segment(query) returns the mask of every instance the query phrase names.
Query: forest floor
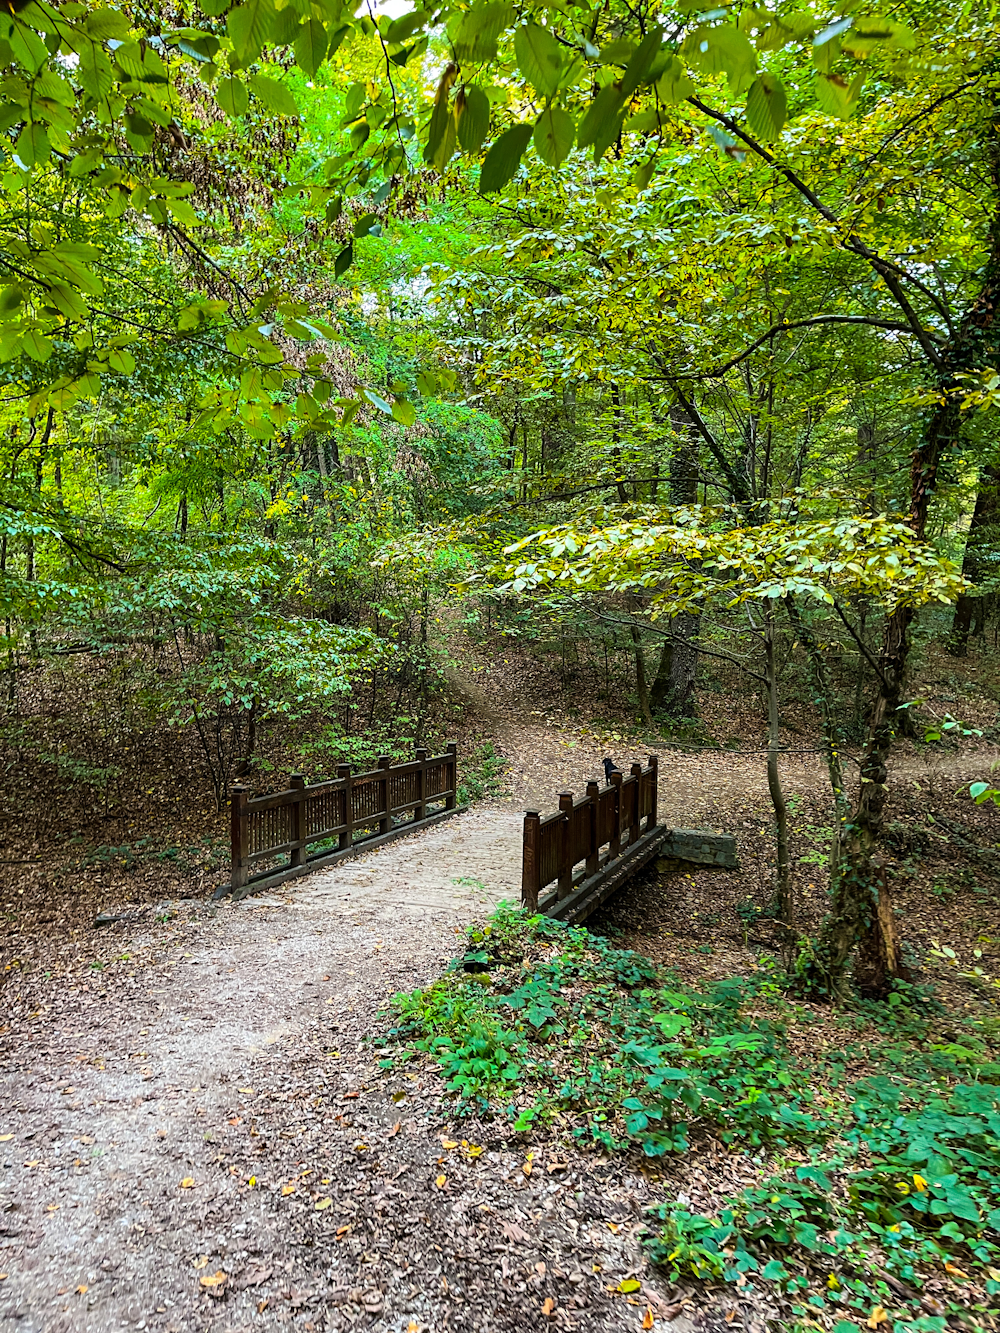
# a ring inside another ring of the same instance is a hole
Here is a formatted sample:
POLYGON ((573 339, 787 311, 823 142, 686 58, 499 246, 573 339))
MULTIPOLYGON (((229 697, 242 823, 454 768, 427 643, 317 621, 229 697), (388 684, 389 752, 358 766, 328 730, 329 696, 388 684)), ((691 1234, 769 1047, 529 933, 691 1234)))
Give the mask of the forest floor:
MULTIPOLYGON (((730 873, 668 864, 632 884, 592 923, 698 984, 754 970, 775 945, 767 921, 740 908, 765 906, 771 893, 771 839, 759 717, 722 718, 718 727, 742 738, 734 749, 674 750, 632 728, 569 714, 558 692, 520 686, 521 663, 471 648, 452 673, 452 690, 464 704, 464 751, 488 738, 507 761, 501 791, 465 816, 237 905, 209 900, 210 884, 185 899, 165 898, 154 877, 55 884, 25 872, 8 912, 0 1089, 0 1325, 28 1333, 271 1329, 506 1330, 547 1327, 598 1331, 698 1324, 759 1332, 776 1311, 667 1284, 644 1260, 640 1246, 644 1206, 680 1189, 708 1209, 754 1172, 753 1162, 735 1152, 651 1170, 645 1161, 584 1151, 552 1133, 516 1136, 507 1121, 449 1123, 439 1078, 383 1067, 369 1039, 385 1029, 391 995, 433 982, 463 945, 463 928, 518 891, 521 810, 552 807, 561 788, 580 790, 608 753, 623 767, 660 749, 660 817, 669 824, 724 829, 736 835, 742 868, 730 873), (100 930, 92 926, 98 908, 121 917, 100 930)), ((996 813, 961 795, 998 757, 994 744, 975 740, 958 749, 899 746, 894 764, 888 849, 898 912, 919 979, 934 981, 956 1026, 983 1003, 956 978, 977 947, 993 972, 1000 952, 996 813), (928 953, 935 940, 953 949, 957 966, 928 953)), ((797 891, 803 925, 819 919, 829 805, 825 773, 809 739, 783 762, 792 804, 797 891)), ((813 1007, 792 1039, 813 1040, 825 1017, 813 1007)))

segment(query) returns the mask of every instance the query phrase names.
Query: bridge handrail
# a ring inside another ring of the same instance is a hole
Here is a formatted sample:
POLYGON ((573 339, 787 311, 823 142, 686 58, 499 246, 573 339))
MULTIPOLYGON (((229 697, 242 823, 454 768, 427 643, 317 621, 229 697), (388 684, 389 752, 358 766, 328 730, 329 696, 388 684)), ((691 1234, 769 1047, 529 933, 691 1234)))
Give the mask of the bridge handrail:
POLYGON ((526 810, 524 818, 522 871, 522 907, 532 913, 539 911, 539 898, 548 885, 556 881, 555 902, 565 898, 574 890, 574 870, 582 861, 587 878, 610 865, 637 842, 642 833, 652 831, 657 823, 658 756, 650 755, 646 767, 634 762, 628 775, 612 771, 609 783, 602 787, 595 781, 588 782, 585 795, 575 800, 571 791, 559 793, 559 810, 543 817, 539 811, 526 810))

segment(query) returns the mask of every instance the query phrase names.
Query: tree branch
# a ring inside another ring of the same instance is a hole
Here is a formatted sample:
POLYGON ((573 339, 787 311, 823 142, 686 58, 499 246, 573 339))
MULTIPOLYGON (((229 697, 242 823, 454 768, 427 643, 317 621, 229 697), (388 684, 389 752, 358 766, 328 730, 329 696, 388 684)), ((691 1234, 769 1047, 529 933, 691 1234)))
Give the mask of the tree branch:
MULTIPOLYGON (((903 277, 926 295, 938 309, 939 299, 917 278, 891 261, 885 259, 854 234, 848 233, 844 238, 845 248, 864 259, 886 284, 928 359, 935 368, 941 368, 943 361, 928 331, 918 317, 900 283, 899 276, 903 277)), ((723 125, 729 133, 743 143, 798 191, 822 217, 840 230, 844 227, 840 219, 819 197, 793 169, 780 162, 761 144, 743 130, 733 118, 708 106, 695 96, 686 100, 705 115, 723 125)))

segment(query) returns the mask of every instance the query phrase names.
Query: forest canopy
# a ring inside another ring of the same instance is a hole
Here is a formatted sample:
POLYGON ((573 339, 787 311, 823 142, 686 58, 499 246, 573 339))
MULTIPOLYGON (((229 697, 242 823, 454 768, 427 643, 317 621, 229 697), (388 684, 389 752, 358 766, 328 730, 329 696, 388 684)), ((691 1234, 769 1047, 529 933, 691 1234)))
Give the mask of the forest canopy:
POLYGON ((699 663, 721 656, 764 694, 781 913, 794 937, 780 773, 782 672, 808 678, 835 808, 829 922, 798 964, 813 990, 838 992, 848 956, 866 939, 874 991, 902 967, 875 875, 892 739, 915 725, 908 671, 914 639, 935 637, 960 657, 992 613, 996 566, 1000 136, 996 6, 671 5, 478 3, 426 10, 299 0, 142 7, 8 0, 0 18, 0 416, 3 456, 0 565, 6 710, 13 732, 76 659, 98 693, 86 741, 53 728, 44 761, 103 801, 138 781, 121 738, 164 725, 197 738, 198 773, 220 809, 235 778, 310 755, 321 766, 421 743, 443 659, 440 625, 461 614, 510 636, 601 644, 607 693, 647 722, 692 720, 699 663), (860 746, 858 793, 849 796, 841 754, 860 746))

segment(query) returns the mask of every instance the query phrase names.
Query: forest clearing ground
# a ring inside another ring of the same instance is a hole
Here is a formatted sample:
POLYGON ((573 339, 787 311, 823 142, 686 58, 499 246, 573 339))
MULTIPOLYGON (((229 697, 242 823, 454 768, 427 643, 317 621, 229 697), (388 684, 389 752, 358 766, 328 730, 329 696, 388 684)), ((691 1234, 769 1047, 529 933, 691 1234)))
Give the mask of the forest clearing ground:
MULTIPOLYGON (((699 1158, 658 1166, 579 1151, 553 1133, 526 1144, 502 1122, 448 1124, 441 1080, 431 1074, 382 1069, 366 1039, 385 1025, 379 1016, 393 993, 430 983, 462 946, 461 928, 503 898, 517 898, 521 809, 552 808, 561 787, 581 792, 607 752, 624 768, 658 746, 638 734, 545 715, 530 721, 502 701, 476 722, 508 759, 506 795, 433 829, 238 905, 197 903, 129 916, 108 928, 24 937, 8 993, 0 1134, 2 1207, 0 1324, 32 1333, 64 1330, 327 1329, 638 1329, 648 1309, 659 1328, 683 1319, 690 1290, 666 1287, 640 1256, 643 1205, 681 1187, 707 1208, 753 1175, 750 1159, 706 1147, 699 1158), (618 1287, 633 1274, 643 1282, 639 1294, 618 1287)), ((745 897, 767 904, 771 853, 762 755, 711 751, 690 755, 661 749, 660 817, 673 824, 723 827, 737 835, 742 867, 738 874, 675 868, 625 890, 597 922, 694 982, 753 968, 770 945, 766 920, 749 929, 735 909, 745 897)), ((926 764, 900 748, 894 790, 904 819, 951 802, 965 820, 986 831, 990 814, 954 797, 958 785, 980 775, 994 751, 986 747, 926 764)), ((966 888, 936 902, 919 882, 901 894, 908 938, 943 933, 963 956, 977 936, 1000 936, 996 909, 977 895, 975 873, 966 888)), ((815 886, 801 885, 806 918, 823 908, 813 834, 827 802, 825 773, 816 754, 787 756, 788 789, 801 803, 796 823, 797 875, 816 874, 815 886)), ((714 1313, 729 1328, 761 1332, 766 1306, 731 1302, 714 1313)))

